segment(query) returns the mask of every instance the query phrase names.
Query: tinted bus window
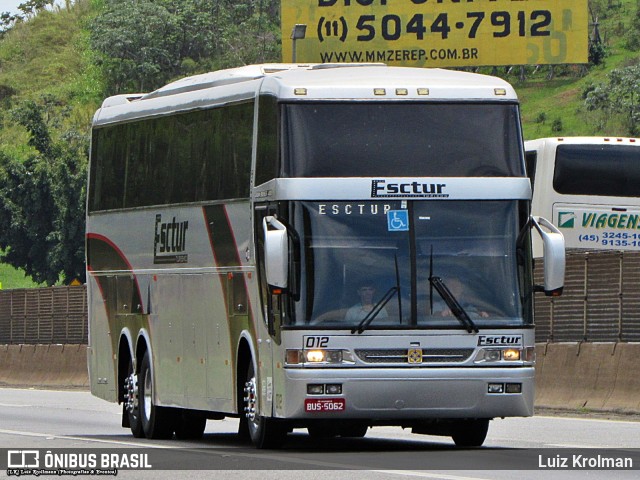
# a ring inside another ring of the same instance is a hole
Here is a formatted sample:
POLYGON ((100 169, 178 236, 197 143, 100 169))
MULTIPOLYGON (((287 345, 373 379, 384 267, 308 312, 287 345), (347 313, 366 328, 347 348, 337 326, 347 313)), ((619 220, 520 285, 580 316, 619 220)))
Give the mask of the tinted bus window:
POLYGON ((637 147, 618 145, 561 145, 557 147, 553 184, 554 190, 562 194, 586 195, 624 197, 640 197, 640 158, 637 147))
POLYGON ((284 123, 286 143, 283 150, 283 176, 298 177, 399 176, 454 176, 503 177, 526 176, 519 140, 520 136, 518 106, 513 104, 433 103, 304 103, 284 105, 284 123))
POLYGON ((259 100, 257 151, 255 182, 256 185, 260 185, 276 177, 277 173, 279 155, 278 154, 278 105, 275 97, 263 95, 259 100))
POLYGON ((90 211, 179 203, 183 203, 248 197, 251 158, 253 123, 253 103, 245 103, 226 107, 192 112, 97 128, 93 131, 89 207, 90 211))

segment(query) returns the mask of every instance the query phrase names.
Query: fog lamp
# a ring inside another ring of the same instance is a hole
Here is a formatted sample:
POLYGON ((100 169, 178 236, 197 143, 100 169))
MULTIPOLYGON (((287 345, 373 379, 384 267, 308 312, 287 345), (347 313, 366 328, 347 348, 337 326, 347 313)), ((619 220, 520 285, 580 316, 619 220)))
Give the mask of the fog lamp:
POLYGON ((336 395, 342 394, 342 385, 340 384, 327 384, 326 387, 326 392, 327 394, 336 395))
POLYGON ((489 383, 488 386, 488 393, 491 394, 499 394, 504 392, 504 384, 500 383, 489 383))
POLYGON ((514 394, 518 394, 522 393, 522 384, 520 383, 507 383, 505 387, 505 392, 508 393, 514 394))
POLYGON ((308 384, 307 387, 307 394, 314 395, 319 395, 324 394, 324 385, 322 384, 308 384))

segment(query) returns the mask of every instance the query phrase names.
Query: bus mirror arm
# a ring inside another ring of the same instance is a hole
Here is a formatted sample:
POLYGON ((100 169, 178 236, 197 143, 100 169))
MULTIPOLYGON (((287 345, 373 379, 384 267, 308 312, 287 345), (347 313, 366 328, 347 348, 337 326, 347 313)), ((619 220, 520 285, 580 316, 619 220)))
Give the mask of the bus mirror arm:
POLYGON ((284 289, 288 288, 288 263, 289 241, 286 226, 277 220, 275 216, 266 216, 263 220, 264 243, 266 279, 270 287, 284 289))
POLYGON ((557 296, 561 295, 564 285, 565 265, 565 242, 562 233, 553 224, 543 217, 531 217, 531 223, 543 240, 544 274, 544 285, 542 288, 536 287, 535 291, 544 291, 546 296, 557 296))

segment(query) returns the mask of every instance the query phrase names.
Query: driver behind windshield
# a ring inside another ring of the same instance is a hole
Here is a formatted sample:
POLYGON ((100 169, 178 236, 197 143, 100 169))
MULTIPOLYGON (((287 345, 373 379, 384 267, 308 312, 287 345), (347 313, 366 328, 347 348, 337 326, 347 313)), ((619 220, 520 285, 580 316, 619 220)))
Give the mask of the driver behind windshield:
MULTIPOLYGON (((373 309, 377 300, 375 298, 376 289, 372 284, 364 284, 359 287, 357 291, 360 301, 348 309, 345 316, 345 321, 353 323, 362 321, 373 309)), ((384 306, 377 315, 376 318, 380 319, 384 319, 388 318, 388 314, 384 306)))

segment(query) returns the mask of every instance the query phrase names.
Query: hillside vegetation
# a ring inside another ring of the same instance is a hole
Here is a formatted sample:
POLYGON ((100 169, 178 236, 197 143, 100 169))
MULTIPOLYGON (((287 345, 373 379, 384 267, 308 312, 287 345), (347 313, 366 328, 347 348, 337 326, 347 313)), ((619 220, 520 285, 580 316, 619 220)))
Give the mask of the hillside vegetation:
MULTIPOLYGON (((50 0, 30 0, 18 17, 3 16, 0 37, 0 238, 1 261, 21 269, 16 278, 0 270, 0 280, 5 288, 28 286, 34 282, 48 284, 70 281, 84 276, 84 192, 89 143, 89 127, 93 113, 106 95, 149 91, 182 76, 251 63, 280 61, 279 0, 67 0, 64 6, 52 6, 50 0), (23 273, 30 277, 21 282, 23 273)), ((628 136, 640 134, 639 91, 640 23, 638 0, 589 0, 594 38, 598 33, 602 41, 592 43, 590 65, 530 66, 479 70, 483 73, 497 74, 512 82, 521 98, 525 137, 584 135, 628 136)))

